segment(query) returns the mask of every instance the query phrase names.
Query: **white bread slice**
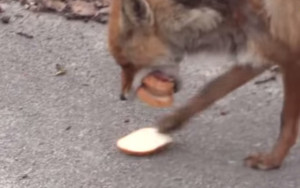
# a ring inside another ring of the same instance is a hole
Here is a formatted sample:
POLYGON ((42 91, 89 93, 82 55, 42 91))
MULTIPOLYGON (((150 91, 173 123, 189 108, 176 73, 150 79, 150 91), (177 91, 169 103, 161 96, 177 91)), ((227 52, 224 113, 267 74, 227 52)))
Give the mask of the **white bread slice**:
POLYGON ((154 153, 159 151, 167 146, 171 143, 172 143, 172 138, 168 135, 157 132, 159 131, 155 128, 149 127, 147 128, 142 128, 131 133, 121 138, 117 141, 117 147, 123 152, 127 154, 141 156, 146 155, 150 155, 154 153))

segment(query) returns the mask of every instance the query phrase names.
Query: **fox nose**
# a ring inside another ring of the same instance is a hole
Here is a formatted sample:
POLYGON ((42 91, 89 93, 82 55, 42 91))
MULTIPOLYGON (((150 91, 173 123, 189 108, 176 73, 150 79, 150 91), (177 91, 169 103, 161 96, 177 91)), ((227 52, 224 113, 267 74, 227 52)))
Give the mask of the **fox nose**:
POLYGON ((126 94, 121 93, 120 96, 120 100, 122 101, 126 101, 127 99, 125 95, 126 94))
POLYGON ((129 101, 134 100, 135 96, 135 92, 137 92, 131 89, 129 91, 125 91, 123 92, 119 95, 119 99, 122 101, 129 101))

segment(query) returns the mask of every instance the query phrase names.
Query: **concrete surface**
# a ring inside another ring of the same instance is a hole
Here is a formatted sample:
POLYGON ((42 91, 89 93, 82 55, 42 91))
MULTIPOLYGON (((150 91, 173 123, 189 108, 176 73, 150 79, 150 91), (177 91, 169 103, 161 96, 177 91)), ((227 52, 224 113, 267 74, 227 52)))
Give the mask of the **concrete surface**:
MULTIPOLYGON (((114 63, 106 48, 106 26, 90 22, 68 21, 61 17, 49 14, 35 14, 24 10, 15 3, 10 3, 5 13, 14 17, 9 25, 0 24, 0 188, 296 188, 300 187, 300 154, 299 145, 294 148, 280 170, 265 172, 256 171, 243 166, 242 160, 248 153, 270 149, 278 134, 279 116, 282 98, 279 80, 267 84, 255 85, 253 81, 220 101, 200 116, 198 116, 183 130, 174 134, 175 143, 167 150, 155 156, 139 158, 127 156, 117 151, 115 145, 117 139, 138 128, 150 125, 158 117, 172 109, 159 110, 150 108, 138 101, 131 103, 119 101, 119 69, 114 63), (56 63, 65 66, 68 72, 63 76, 54 76, 56 63), (18 32, 28 33, 35 38, 30 39, 16 34, 18 32), (24 18, 14 16, 20 13, 24 18)), ((228 63, 211 59, 203 60, 193 57, 186 60, 181 72, 184 79, 184 88, 176 97, 176 105, 182 104, 202 85, 227 67, 228 63)), ((268 76, 267 73, 256 79, 263 79, 268 76)))

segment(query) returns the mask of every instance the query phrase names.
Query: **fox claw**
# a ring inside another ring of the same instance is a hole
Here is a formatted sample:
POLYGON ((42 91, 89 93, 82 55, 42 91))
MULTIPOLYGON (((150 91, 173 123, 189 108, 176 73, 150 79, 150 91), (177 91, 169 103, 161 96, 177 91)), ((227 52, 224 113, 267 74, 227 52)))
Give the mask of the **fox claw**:
POLYGON ((277 160, 277 159, 274 155, 270 154, 262 154, 261 153, 257 154, 251 155, 244 159, 244 162, 246 166, 254 169, 265 170, 269 170, 276 169, 280 168, 281 164, 279 160, 277 160))

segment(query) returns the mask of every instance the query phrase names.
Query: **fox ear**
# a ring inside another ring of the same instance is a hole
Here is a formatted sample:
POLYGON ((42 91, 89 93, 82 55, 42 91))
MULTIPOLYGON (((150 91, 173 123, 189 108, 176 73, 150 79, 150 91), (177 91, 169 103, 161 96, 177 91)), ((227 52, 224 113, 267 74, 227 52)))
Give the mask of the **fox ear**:
POLYGON ((134 26, 140 27, 143 26, 152 25, 153 23, 153 13, 147 0, 122 0, 122 12, 125 23, 126 24, 131 24, 134 26))

